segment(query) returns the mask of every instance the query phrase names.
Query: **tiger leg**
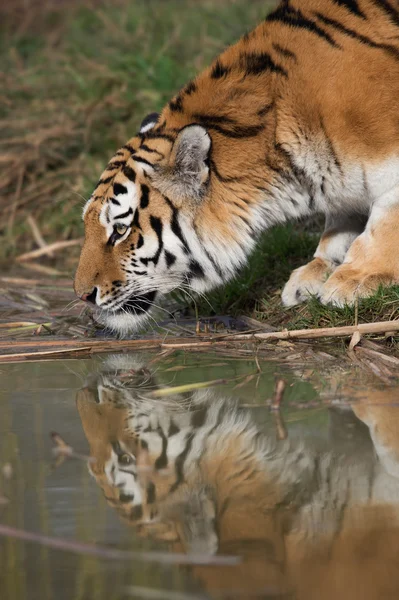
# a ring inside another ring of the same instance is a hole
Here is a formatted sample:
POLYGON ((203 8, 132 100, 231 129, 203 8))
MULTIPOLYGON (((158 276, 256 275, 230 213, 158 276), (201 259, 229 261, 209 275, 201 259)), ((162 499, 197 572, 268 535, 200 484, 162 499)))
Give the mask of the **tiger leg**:
POLYGON ((344 261, 346 253, 354 240, 364 229, 366 219, 360 215, 347 215, 327 214, 325 228, 313 258, 310 262, 293 271, 282 293, 282 301, 285 306, 293 306, 305 300, 314 295, 320 297, 323 293, 325 283, 331 273, 344 261))
POLYGON ((356 299, 373 295, 378 289, 380 285, 388 286, 399 282, 399 255, 398 246, 399 224, 399 186, 394 190, 397 200, 393 202, 392 191, 373 206, 364 232, 355 239, 347 253, 345 260, 342 265, 338 267, 325 283, 321 300, 324 304, 331 303, 340 307, 354 303, 356 299))

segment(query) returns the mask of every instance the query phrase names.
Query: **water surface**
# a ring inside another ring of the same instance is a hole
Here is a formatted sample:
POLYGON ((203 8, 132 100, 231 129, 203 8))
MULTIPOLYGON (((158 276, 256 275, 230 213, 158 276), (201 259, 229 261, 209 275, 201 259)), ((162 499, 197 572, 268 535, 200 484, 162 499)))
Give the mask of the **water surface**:
POLYGON ((112 355, 93 360, 50 361, 1 365, 0 420, 0 525, 109 549, 192 554, 198 557, 226 556, 239 557, 238 565, 176 565, 129 558, 110 559, 91 555, 90 548, 78 553, 0 536, 0 598, 8 600, 161 598, 207 598, 384 599, 399 597, 399 572, 396 565, 399 551, 399 388, 384 386, 358 375, 322 374, 310 364, 300 368, 222 355, 178 353, 173 355, 112 355), (56 465, 50 433, 56 431, 80 458, 69 458, 56 465), (287 383, 280 411, 269 410, 275 383, 280 377, 287 383), (197 385, 217 381, 209 389, 197 385))

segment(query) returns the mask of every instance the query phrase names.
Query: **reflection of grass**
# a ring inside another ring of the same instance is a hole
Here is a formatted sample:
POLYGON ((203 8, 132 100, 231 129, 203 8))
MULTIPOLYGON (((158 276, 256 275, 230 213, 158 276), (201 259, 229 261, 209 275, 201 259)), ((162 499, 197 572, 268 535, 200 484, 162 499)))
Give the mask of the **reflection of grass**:
POLYGON ((110 156, 134 134, 145 114, 160 108, 191 76, 206 66, 221 50, 264 17, 268 4, 263 0, 219 0, 213 3, 206 0, 114 0, 110 2, 78 0, 65 2, 31 2, 16 0, 15 15, 12 5, 0 8, 0 58, 2 71, 0 157, 2 163, 0 221, 9 242, 1 245, 3 257, 32 248, 33 240, 25 221, 28 212, 34 215, 46 239, 51 241, 79 236, 82 232, 80 207, 93 188, 110 156))

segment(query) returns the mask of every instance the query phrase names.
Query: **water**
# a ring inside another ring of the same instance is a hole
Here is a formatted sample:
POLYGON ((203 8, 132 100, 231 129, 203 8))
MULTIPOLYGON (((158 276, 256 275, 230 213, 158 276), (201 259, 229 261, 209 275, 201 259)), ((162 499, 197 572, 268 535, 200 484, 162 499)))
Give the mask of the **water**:
POLYGON ((216 355, 114 355, 87 361, 57 361, 1 365, 0 423, 0 525, 77 544, 72 549, 55 549, 47 538, 40 543, 0 535, 0 600, 173 599, 240 598, 376 600, 399 598, 399 389, 366 382, 363 374, 321 373, 310 365, 300 369, 262 361, 259 369, 255 360, 216 355), (237 557, 238 564, 168 564, 171 553, 183 553, 211 561, 213 556, 237 557), (51 432, 56 431, 78 456, 65 458, 53 456, 51 432), (287 383, 280 411, 271 412, 269 405, 277 378, 287 383), (127 552, 161 552, 161 560, 153 560, 127 552), (115 559, 106 555, 111 549, 126 552, 115 559), (197 384, 217 380, 215 386, 200 388, 197 384), (93 555, 93 546, 104 555, 93 555))

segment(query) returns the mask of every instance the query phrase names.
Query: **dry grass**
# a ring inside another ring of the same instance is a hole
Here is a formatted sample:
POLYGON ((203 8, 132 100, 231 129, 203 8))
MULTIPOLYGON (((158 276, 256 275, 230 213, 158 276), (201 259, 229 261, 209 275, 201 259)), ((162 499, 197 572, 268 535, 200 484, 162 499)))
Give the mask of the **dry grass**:
MULTIPOLYGON (((136 1, 124 0, 17 0, 11 3, 3 3, 0 9, 0 166, 0 231, 4 237, 0 256, 5 266, 15 255, 38 248, 26 217, 33 217, 44 240, 49 243, 77 238, 82 235, 81 208, 113 152, 137 131, 137 127, 145 115, 160 108, 194 73, 202 69, 223 47, 257 22, 267 10, 267 2, 256 0, 248 7, 245 0, 168 0, 136 1)), ((78 253, 75 249, 44 263, 51 266, 62 264, 62 270, 73 271, 78 253)))

